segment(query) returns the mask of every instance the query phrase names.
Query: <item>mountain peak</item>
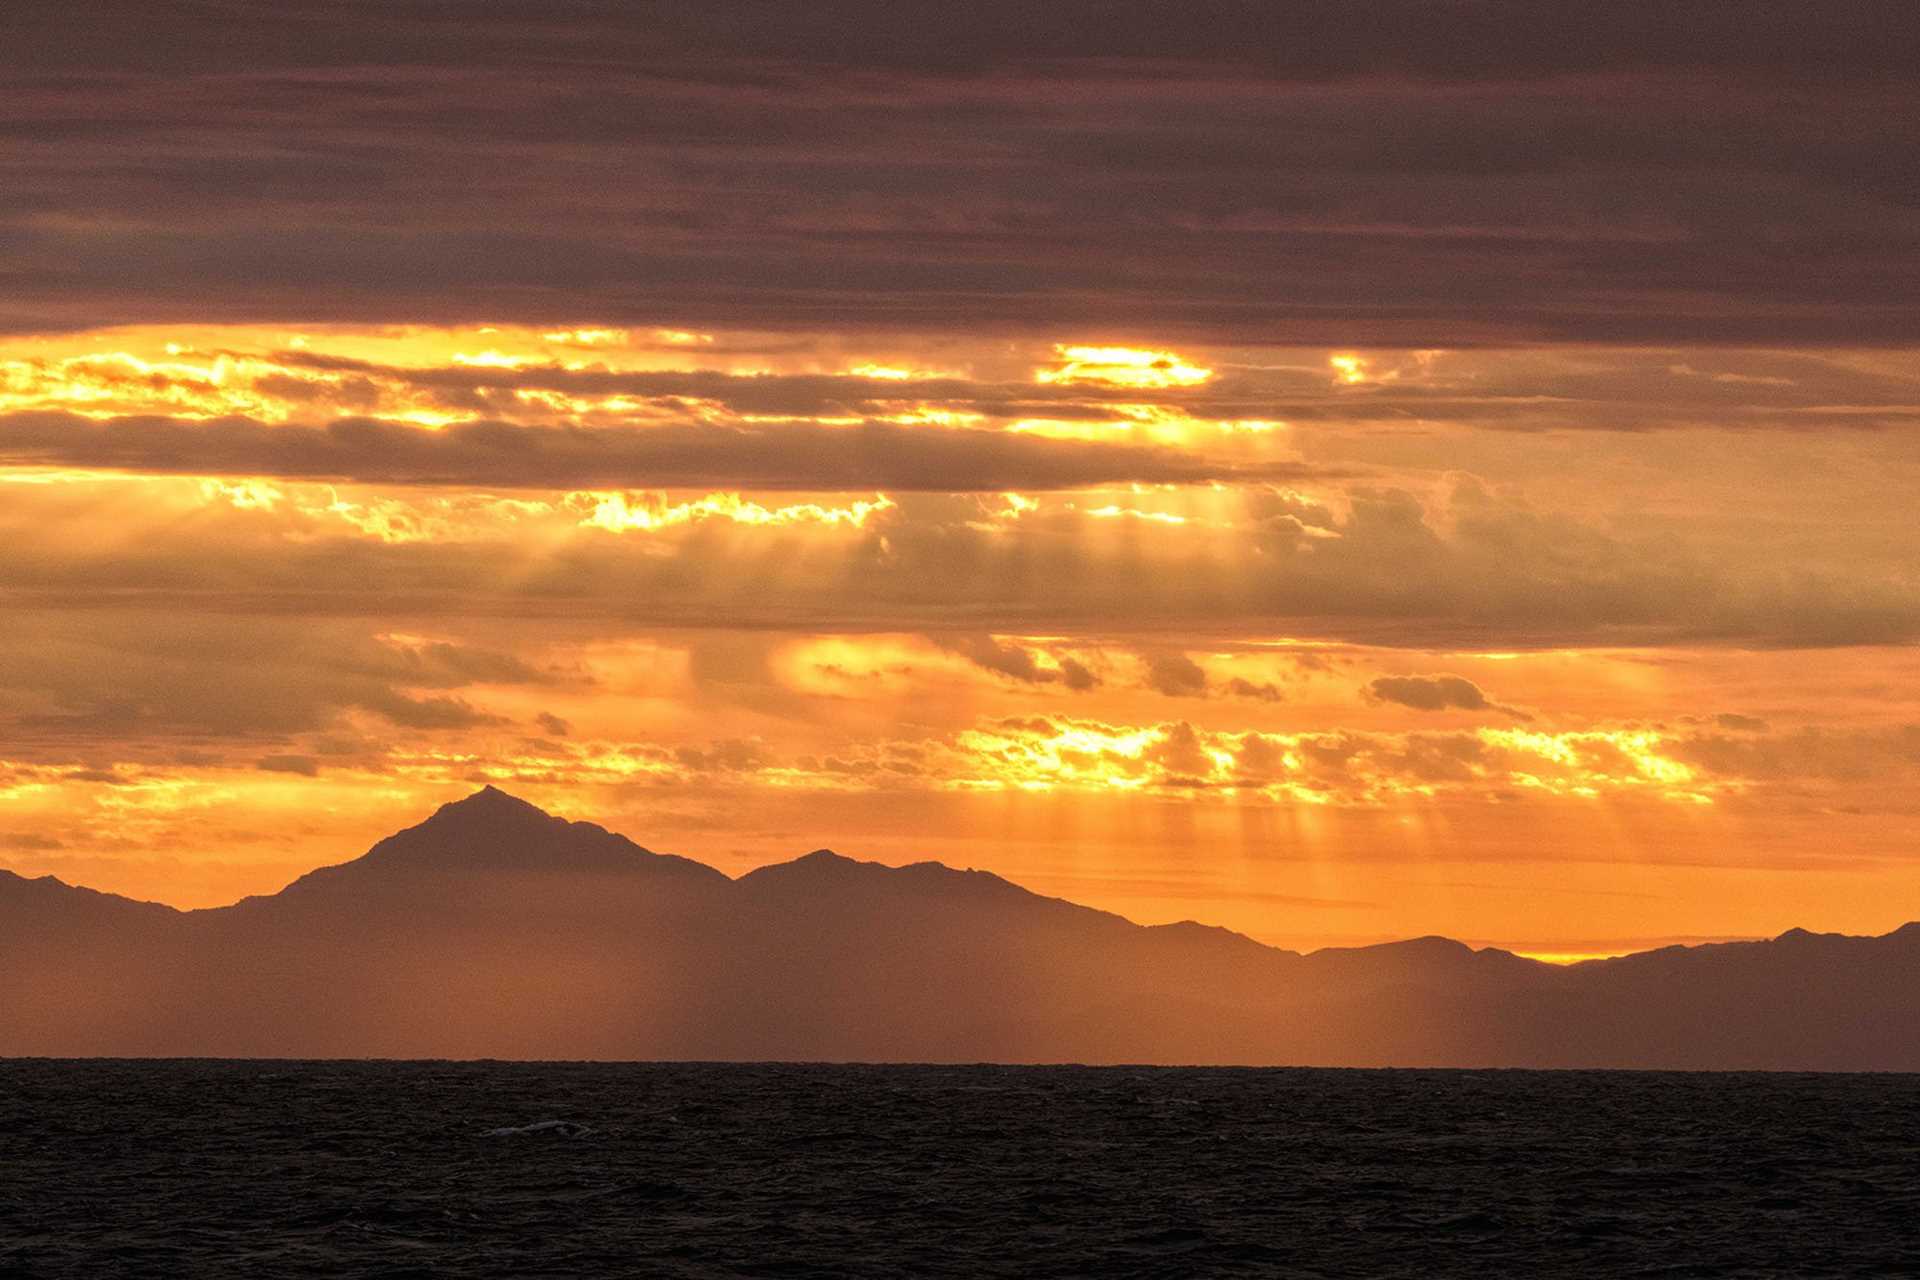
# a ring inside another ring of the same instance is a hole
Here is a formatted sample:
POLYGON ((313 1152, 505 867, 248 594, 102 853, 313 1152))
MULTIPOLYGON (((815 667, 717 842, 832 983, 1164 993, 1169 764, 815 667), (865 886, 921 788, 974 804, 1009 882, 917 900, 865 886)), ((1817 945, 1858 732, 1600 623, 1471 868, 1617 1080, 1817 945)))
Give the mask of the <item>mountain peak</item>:
POLYGON ((890 870, 881 864, 852 859, 826 848, 820 848, 787 861, 764 865, 749 871, 741 877, 741 882, 759 885, 776 883, 829 884, 845 882, 854 878, 890 870))
POLYGON ((428 822, 446 818, 471 818, 496 821, 506 818, 538 818, 553 822, 554 816, 525 800, 512 795, 489 783, 464 798, 443 804, 428 822))
POLYGON ((657 854, 593 823, 568 821, 489 784, 461 799, 446 803, 424 821, 379 842, 358 860, 309 874, 299 882, 332 881, 369 872, 433 873, 506 872, 524 873, 670 871, 698 878, 725 879, 718 871, 683 858, 657 854))

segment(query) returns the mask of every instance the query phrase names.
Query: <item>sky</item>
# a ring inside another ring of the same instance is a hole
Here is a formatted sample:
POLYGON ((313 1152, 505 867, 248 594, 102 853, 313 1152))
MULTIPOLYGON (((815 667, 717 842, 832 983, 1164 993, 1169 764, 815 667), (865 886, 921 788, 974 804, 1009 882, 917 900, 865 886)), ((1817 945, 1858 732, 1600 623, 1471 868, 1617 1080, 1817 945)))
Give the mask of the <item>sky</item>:
POLYGON ((1881 933, 1920 915, 1920 533, 1920 169, 1920 14, 1903 4, 1440 3, 878 4, 24 3, 8 7, 0 64, 0 867, 188 907, 227 903, 346 857, 484 782, 733 873, 825 846, 892 864, 933 857, 1153 923, 1193 917, 1301 949, 1438 933, 1557 959, 1808 928, 1881 933))

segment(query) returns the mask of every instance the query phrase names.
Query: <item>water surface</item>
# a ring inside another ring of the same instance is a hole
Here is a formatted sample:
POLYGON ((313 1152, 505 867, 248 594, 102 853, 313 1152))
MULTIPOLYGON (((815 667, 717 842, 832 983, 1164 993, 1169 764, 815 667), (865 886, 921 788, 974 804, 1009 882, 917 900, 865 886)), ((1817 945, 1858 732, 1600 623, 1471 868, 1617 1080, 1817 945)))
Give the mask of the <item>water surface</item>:
POLYGON ((690 1065, 0 1061, 0 1277, 311 1276, 1014 1276, 1235 1274, 1305 1276, 1920 1276, 1920 1077, 1633 1073, 690 1065), (554 1119, 587 1128, 499 1134, 554 1119))

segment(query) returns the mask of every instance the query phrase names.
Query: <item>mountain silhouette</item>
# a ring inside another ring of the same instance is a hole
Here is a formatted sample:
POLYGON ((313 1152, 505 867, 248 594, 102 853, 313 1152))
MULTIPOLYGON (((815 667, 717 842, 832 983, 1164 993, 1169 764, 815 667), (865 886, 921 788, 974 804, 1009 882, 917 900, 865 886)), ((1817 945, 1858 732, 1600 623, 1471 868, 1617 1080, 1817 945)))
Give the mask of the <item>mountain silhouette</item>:
POLYGON ((383 840, 354 862, 315 870, 296 884, 336 880, 345 872, 356 878, 387 873, 449 874, 481 871, 523 873, 582 872, 616 874, 657 872, 724 879, 722 873, 686 858, 655 853, 594 824, 561 819, 489 785, 465 799, 444 805, 426 821, 383 840))
POLYGON ((733 879, 696 861, 653 852, 591 823, 565 821, 490 786, 381 841, 359 859, 310 872, 281 891, 212 910, 184 911, 0 871, 0 1055, 1006 1061, 1920 1070, 1920 923, 1874 939, 1792 930, 1770 941, 1676 947, 1562 968, 1437 937, 1300 954, 1192 922, 1155 927, 1030 891, 994 875, 927 862, 894 868, 822 850, 733 879))

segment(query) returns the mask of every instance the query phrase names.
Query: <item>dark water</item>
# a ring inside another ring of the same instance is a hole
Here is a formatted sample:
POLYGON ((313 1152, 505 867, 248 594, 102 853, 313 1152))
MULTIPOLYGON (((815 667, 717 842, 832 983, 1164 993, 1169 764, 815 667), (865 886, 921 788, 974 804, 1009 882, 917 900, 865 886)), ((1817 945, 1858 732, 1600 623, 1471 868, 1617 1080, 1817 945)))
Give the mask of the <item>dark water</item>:
POLYGON ((1000 1275, 1597 1276, 1920 1276, 1920 1077, 1271 1070, 608 1065, 0 1062, 0 1277, 193 1276, 1000 1275), (548 1119, 589 1126, 591 1133, 487 1134, 548 1119))

